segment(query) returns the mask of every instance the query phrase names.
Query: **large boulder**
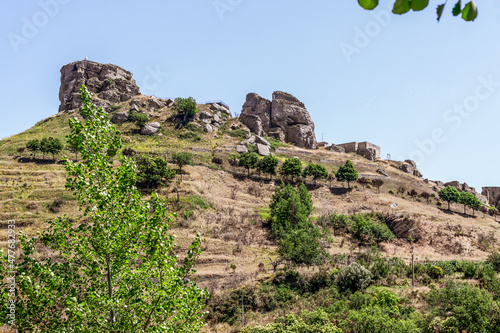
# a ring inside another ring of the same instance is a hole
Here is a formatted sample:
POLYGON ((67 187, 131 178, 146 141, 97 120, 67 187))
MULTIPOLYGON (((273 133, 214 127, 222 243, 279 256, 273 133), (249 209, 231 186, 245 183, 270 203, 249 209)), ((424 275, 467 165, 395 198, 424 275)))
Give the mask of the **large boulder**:
POLYGON ((121 124, 125 122, 129 119, 129 112, 125 111, 122 111, 114 113, 111 119, 112 122, 117 124, 121 124))
POLYGON ((256 144, 257 148, 257 152, 259 155, 266 156, 270 155, 270 146, 258 143, 256 144))
POLYGON ((161 125, 160 124, 159 122, 154 122, 147 124, 143 127, 141 129, 140 133, 143 135, 152 135, 156 133, 159 129, 161 125))
POLYGON ((66 65, 61 68, 61 83, 59 95, 60 105, 59 112, 68 112, 80 108, 81 104, 80 95, 79 91, 83 84, 94 94, 94 100, 99 102, 104 106, 105 110, 109 110, 109 105, 120 102, 126 101, 140 94, 139 88, 132 77, 132 73, 118 66, 110 64, 103 64, 84 60, 71 63, 66 65))
POLYGON ((314 132, 314 124, 310 115, 303 103, 292 95, 281 91, 277 91, 273 93, 273 98, 272 102, 254 93, 248 94, 240 116, 240 121, 244 124, 254 133, 259 136, 271 136, 281 141, 295 144, 296 146, 313 149, 317 148, 316 138, 314 132))

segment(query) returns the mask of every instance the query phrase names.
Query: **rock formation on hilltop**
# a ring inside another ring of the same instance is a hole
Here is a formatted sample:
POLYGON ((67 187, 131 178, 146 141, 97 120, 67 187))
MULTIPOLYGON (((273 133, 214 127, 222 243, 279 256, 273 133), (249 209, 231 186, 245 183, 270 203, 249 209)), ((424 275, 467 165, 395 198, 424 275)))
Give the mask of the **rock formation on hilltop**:
POLYGON ((84 83, 93 94, 96 104, 109 111, 111 104, 126 101, 137 95, 140 95, 139 88, 132 77, 132 73, 112 64, 102 64, 90 61, 84 60, 68 64, 62 67, 61 72, 61 83, 59 95, 60 103, 59 112, 67 112, 79 108, 81 104, 79 90, 84 83))
POLYGON ((292 143, 298 146, 313 149, 317 148, 317 144, 314 132, 314 123, 304 104, 292 95, 285 92, 274 91, 272 102, 262 97, 255 93, 249 93, 243 106, 240 118, 241 122, 247 126, 252 132, 259 136, 270 136, 284 142, 292 143))

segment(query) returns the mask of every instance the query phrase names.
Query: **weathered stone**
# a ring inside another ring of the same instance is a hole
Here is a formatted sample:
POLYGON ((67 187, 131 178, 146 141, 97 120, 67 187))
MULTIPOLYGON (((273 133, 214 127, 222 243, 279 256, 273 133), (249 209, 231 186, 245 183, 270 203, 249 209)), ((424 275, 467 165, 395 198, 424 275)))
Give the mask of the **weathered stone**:
POLYGON ((67 112, 71 110, 78 109, 81 105, 79 90, 84 83, 89 91, 94 93, 94 101, 103 100, 109 104, 128 100, 134 96, 140 95, 139 89, 131 73, 115 65, 109 64, 102 64, 85 60, 71 63, 62 67, 61 72, 61 83, 59 95, 60 105, 59 112, 67 112))
POLYGON ((267 133, 269 137, 272 137, 282 142, 286 142, 286 136, 282 128, 271 128, 267 133))
POLYGON ((333 144, 330 148, 330 152, 331 151, 342 153, 345 153, 345 148, 340 146, 334 145, 333 144))
POLYGON ((462 189, 462 184, 458 181, 450 181, 452 182, 448 182, 443 185, 446 187, 451 186, 456 188, 457 189, 461 191, 462 189))
POLYGON ((142 128, 141 129, 140 133, 143 135, 152 135, 156 133, 159 129, 161 125, 160 124, 159 122, 154 122, 147 124, 142 128))
POLYGON ((201 123, 202 122, 206 124, 211 124, 212 122, 212 120, 210 119, 201 119, 201 123))
POLYGON ((259 155, 266 156, 270 155, 270 146, 258 143, 256 144, 257 148, 257 152, 259 155))
POLYGON ((374 149, 370 148, 361 148, 357 150, 357 154, 369 160, 373 161, 376 159, 377 153, 374 149))
POLYGON ((216 114, 214 114, 213 117, 213 121, 215 122, 219 122, 220 121, 220 117, 216 114))
POLYGON ((242 145, 239 145, 236 147, 236 151, 241 154, 241 153, 245 153, 249 151, 248 150, 246 146, 242 145))
POLYGON ((385 169, 386 168, 380 167, 375 171, 378 173, 386 177, 388 177, 388 175, 385 169))
POLYGON ((416 162, 412 160, 408 159, 404 161, 409 164, 415 169, 417 168, 416 162))
POLYGON ((245 113, 240 115, 240 121, 248 127, 252 133, 254 133, 257 135, 262 135, 265 133, 263 128, 263 124, 261 119, 258 115, 245 113))
POLYGON ((211 125, 206 123, 203 123, 202 125, 204 132, 209 133, 213 132, 213 129, 211 125))
POLYGON ((413 175, 413 173, 415 169, 413 166, 407 163, 403 163, 400 167, 400 171, 401 170, 406 173, 413 175))
POLYGON ((137 105, 136 106, 135 104, 131 106, 130 109, 131 112, 140 112, 140 110, 137 105))
POLYGON ((199 116, 201 120, 205 119, 209 119, 212 120, 213 118, 213 114, 209 112, 205 111, 201 111, 200 113, 199 111, 199 116))
POLYGON ((241 128, 241 125, 239 123, 235 123, 233 124, 232 124, 230 128, 232 129, 230 130, 236 130, 241 128))
POLYGON ((423 177, 423 176, 418 169, 416 169, 413 171, 413 175, 420 178, 423 177))
POLYGON ((125 111, 121 111, 113 114, 111 120, 114 123, 121 124, 125 122, 129 119, 129 112, 125 111))
POLYGON ((244 140, 239 144, 241 145, 245 145, 243 146, 248 147, 249 144, 255 144, 256 140, 256 137, 255 136, 251 136, 250 138, 244 140))
POLYGON ((174 106, 172 105, 176 102, 174 100, 169 98, 169 99, 166 100, 165 103, 167 107, 169 107, 174 106))
POLYGON ((268 146, 272 145, 267 141, 267 140, 260 136, 256 135, 255 138, 255 142, 258 143, 268 146))
POLYGON ((482 190, 482 195, 488 198, 488 200, 489 204, 495 207, 497 207, 500 201, 500 187, 493 186, 489 186, 487 187, 483 187, 482 190))
POLYGON ((151 108, 156 109, 160 109, 164 107, 164 105, 160 100, 156 99, 151 99, 149 102, 148 107, 151 108))
POLYGON ((225 107, 224 106, 217 103, 213 103, 211 104, 210 105, 210 109, 215 111, 219 111, 228 115, 230 115, 230 111, 225 107))

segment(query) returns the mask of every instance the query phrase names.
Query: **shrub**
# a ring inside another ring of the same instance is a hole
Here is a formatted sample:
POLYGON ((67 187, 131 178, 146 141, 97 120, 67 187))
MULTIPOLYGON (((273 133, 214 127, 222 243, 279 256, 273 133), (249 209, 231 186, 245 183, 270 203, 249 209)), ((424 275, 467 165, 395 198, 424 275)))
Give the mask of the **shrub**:
POLYGON ((186 121, 194 116, 198 111, 197 112, 196 102, 194 98, 193 97, 190 97, 186 98, 176 98, 174 103, 172 107, 178 114, 184 117, 184 121, 186 121))
POLYGON ((388 193, 393 195, 396 193, 392 190, 389 190, 388 193))
POLYGON ((370 271, 365 268, 357 263, 354 263, 340 270, 337 274, 335 278, 335 283, 338 289, 342 291, 350 290, 352 292, 361 291, 365 289, 370 285, 371 281, 371 275, 370 271))
POLYGON ((49 211, 56 214, 60 212, 62 206, 65 202, 66 201, 62 198, 56 198, 49 206, 49 211))
POLYGON ((302 174, 302 164, 299 158, 287 158, 281 167, 280 172, 281 175, 285 177, 290 177, 292 180, 296 177, 300 177, 302 174))
POLYGON ((137 176, 136 184, 138 188, 156 188, 165 184, 169 180, 175 178, 175 171, 167 166, 167 162, 162 159, 158 157, 152 158, 147 155, 140 155, 136 158, 137 172, 137 176))
POLYGON ((134 123, 139 127, 141 128, 142 127, 149 121, 149 119, 146 114, 140 113, 135 112, 130 115, 129 120, 130 121, 134 123))
POLYGON ((371 189, 372 187, 372 186, 368 184, 366 187, 367 189, 371 189))
POLYGON ((122 154, 125 156, 130 158, 131 157, 136 155, 136 151, 131 148, 126 148, 122 150, 122 154))
POLYGON ((440 267, 436 266, 432 266, 429 271, 429 275, 435 279, 439 279, 443 277, 444 276, 443 269, 440 267))
POLYGON ((200 127, 191 122, 184 126, 184 130, 185 129, 192 132, 198 133, 202 133, 203 131, 204 130, 200 127))
POLYGON ((494 252, 492 252, 488 257, 486 261, 488 263, 493 267, 495 271, 499 272, 500 270, 500 252, 496 251, 494 252))
POLYGON ((254 144, 248 144, 248 148, 247 148, 249 153, 257 153, 257 146, 254 144))
POLYGON ((212 159, 212 163, 220 165, 224 164, 223 163, 223 162, 222 158, 217 157, 213 157, 212 159))
POLYGON ((227 132, 228 135, 232 137, 239 137, 244 138, 249 133, 244 129, 235 129, 237 130, 232 130, 227 132))
POLYGON ((197 142, 201 141, 201 137, 199 134, 190 131, 190 132, 183 133, 179 134, 179 138, 183 140, 191 140, 195 142, 197 142))

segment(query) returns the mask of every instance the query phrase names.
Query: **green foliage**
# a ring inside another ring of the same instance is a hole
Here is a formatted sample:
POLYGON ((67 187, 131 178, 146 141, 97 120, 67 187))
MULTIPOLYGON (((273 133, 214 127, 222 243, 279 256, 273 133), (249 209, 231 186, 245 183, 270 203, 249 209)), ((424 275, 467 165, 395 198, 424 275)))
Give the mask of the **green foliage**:
POLYGON ((32 139, 26 143, 26 148, 33 153, 34 157, 35 159, 36 157, 36 152, 39 151, 40 151, 40 141, 37 139, 32 139))
POLYGON ((443 270, 441 267, 437 266, 432 266, 429 272, 429 275, 435 279, 439 279, 443 277, 444 275, 443 270))
POLYGON ((300 177, 302 174, 302 164, 299 158, 287 158, 281 167, 280 172, 281 175, 285 177, 290 177, 292 180, 296 177, 300 177))
POLYGON ((196 105, 196 101, 193 97, 190 97, 186 98, 176 98, 172 108, 174 110, 180 115, 184 116, 185 121, 193 117, 198 111, 196 105))
POLYGON ((453 202, 458 202, 459 197, 460 193, 456 188, 451 186, 447 186, 439 191, 438 194, 440 199, 448 202, 448 210, 450 210, 450 203, 453 202))
POLYGON ((500 252, 496 251, 491 253, 490 254, 485 262, 489 263, 497 272, 500 272, 500 252))
MULTIPOLYGON (((395 0, 393 7, 392 12, 399 15, 407 13, 411 10, 415 11, 419 11, 423 10, 428 7, 429 0, 395 0)), ((455 5, 452 11, 453 16, 458 16, 461 12, 462 18, 466 21, 474 21, 477 17, 478 13, 477 8, 473 1, 471 1, 465 5, 463 10, 461 6, 461 1, 459 0, 455 5)), ((378 6, 379 2, 378 0, 358 0, 358 4, 363 8, 367 10, 373 10, 378 6)), ((436 10, 437 14, 437 20, 440 20, 444 10, 444 8, 447 3, 447 0, 442 4, 438 5, 436 10)))
POLYGON ((248 148, 247 148, 249 153, 257 153, 257 145, 253 144, 248 144, 248 148))
POLYGON ((453 316, 455 325, 451 331, 458 332, 465 330, 468 332, 493 332, 496 324, 492 319, 494 314, 498 315, 498 308, 493 301, 491 295, 485 291, 467 284, 457 283, 448 281, 445 287, 440 289, 431 290, 427 296, 427 302, 434 307, 433 314, 443 317, 453 316))
POLYGON ((238 163, 238 167, 239 166, 246 168, 248 172, 248 178, 250 175, 250 170, 256 168, 259 160, 259 157, 257 153, 253 152, 248 152, 240 155, 238 163))
POLYGON ((344 166, 340 166, 338 170, 335 174, 336 178, 339 182, 347 181, 348 185, 348 188, 350 188, 350 182, 352 181, 356 181, 358 178, 358 174, 351 161, 347 160, 344 166))
POLYGON ((228 135, 232 137, 238 137, 245 138, 248 133, 249 132, 244 129, 235 129, 237 130, 232 130, 227 132, 228 135))
POLYGON ((175 171, 168 167, 167 162, 162 159, 158 157, 153 158, 147 155, 139 155, 135 160, 137 167, 137 178, 136 183, 137 187, 142 188, 156 188, 165 185, 167 181, 175 177, 175 171))
POLYGON ((305 177, 312 176, 314 180, 314 184, 316 184, 317 179, 326 179, 328 176, 328 172, 324 166, 320 164, 317 164, 309 163, 306 167, 303 172, 303 177, 305 177))
POLYGON ((270 176, 276 175, 276 166, 277 168, 279 162, 278 158, 272 155, 264 156, 264 157, 258 161, 257 168, 260 172, 269 174, 270 176))
POLYGON ((202 131, 204 130, 200 127, 191 122, 188 122, 183 128, 191 132, 200 133, 204 132, 202 131))
POLYGON ((134 123, 140 128, 142 128, 149 120, 148 116, 145 114, 136 112, 132 112, 129 118, 129 121, 134 123))
POLYGON ((337 274, 335 278, 335 283, 337 287, 340 291, 345 291, 349 290, 352 292, 361 291, 365 289, 370 285, 372 276, 369 270, 357 263, 354 263, 340 270, 337 274))
POLYGON ((482 204, 479 200, 474 194, 467 192, 460 192, 459 195, 458 199, 458 203, 465 205, 464 206, 464 214, 465 212, 465 208, 468 207, 472 209, 473 211, 473 216, 475 211, 480 209, 482 205, 482 204))
POLYGON ((289 146, 285 143, 273 137, 266 137, 266 139, 270 144, 272 152, 273 151, 277 150, 275 149, 281 147, 285 147, 289 146))
POLYGON ((271 230, 274 237, 278 239, 278 253, 285 259, 297 264, 303 264, 310 265, 318 263, 322 261, 323 250, 321 248, 319 242, 321 235, 320 231, 310 222, 309 217, 313 209, 313 205, 311 195, 303 183, 298 189, 293 188, 290 184, 286 185, 282 183, 281 187, 276 187, 270 206, 271 230))
POLYGON ((276 319, 275 323, 266 325, 265 327, 259 325, 252 328, 246 327, 241 330, 241 333, 320 333, 342 333, 343 331, 332 323, 329 320, 327 313, 322 310, 317 310, 313 312, 304 311, 299 315, 290 314, 285 317, 276 319))
POLYGON ((198 142, 201 141, 201 136, 198 134, 194 132, 188 131, 190 132, 187 132, 179 134, 179 138, 183 140, 190 140, 194 142, 198 142))
POLYGON ((64 146, 58 138, 49 137, 47 138, 43 138, 40 142, 40 150, 43 154, 47 153, 51 153, 53 156, 54 161, 55 159, 55 154, 57 154, 61 152, 64 146))
MULTIPOLYGON (((133 161, 123 155, 118 166, 114 166, 114 159, 121 148, 120 134, 109 121, 108 115, 91 103, 92 97, 84 85, 81 90, 83 106, 81 110, 85 124, 75 118, 70 120, 71 133, 69 139, 80 137, 82 162, 66 161, 67 179, 66 188, 72 191, 78 200, 85 219, 76 223, 64 216, 49 222, 49 227, 39 235, 31 238, 21 232, 18 243, 21 254, 12 267, 17 273, 16 328, 23 332, 195 332, 202 326, 202 313, 207 295, 192 282, 185 279, 194 273, 194 264, 200 253, 200 236, 196 236, 182 263, 178 265, 174 249, 174 237, 169 231, 173 218, 155 193, 148 202, 141 201, 141 194, 135 189, 136 167, 133 161), (36 251, 41 245, 53 254, 53 258, 39 255, 36 251)), ((0 308, 0 325, 7 321, 7 307, 5 303, 0 308)), ((7 301, 7 289, 2 286, 1 297, 3 303, 7 301)), ((2 253, 2 268, 8 258, 2 253)))
POLYGON ((181 175, 181 181, 182 179, 182 173, 183 175, 182 167, 187 165, 191 165, 193 164, 192 159, 192 153, 184 152, 180 152, 178 153, 173 153, 172 156, 172 162, 178 166, 179 168, 179 172, 181 175))
POLYGON ((311 197, 311 195, 303 184, 297 189, 289 184, 286 185, 282 183, 281 186, 275 188, 275 192, 271 199, 270 207, 271 227, 272 233, 275 238, 281 238, 293 230, 304 229, 309 229, 310 223, 308 219, 313 209, 313 203, 311 197))

